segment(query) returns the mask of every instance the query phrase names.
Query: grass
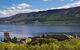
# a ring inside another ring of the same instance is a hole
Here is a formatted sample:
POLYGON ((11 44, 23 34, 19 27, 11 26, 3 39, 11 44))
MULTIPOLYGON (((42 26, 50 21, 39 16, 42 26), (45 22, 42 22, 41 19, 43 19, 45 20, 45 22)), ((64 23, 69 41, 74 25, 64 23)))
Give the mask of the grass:
POLYGON ((72 38, 74 39, 70 39, 63 41, 58 41, 55 39, 38 39, 38 41, 36 42, 32 42, 36 44, 35 45, 31 44, 16 44, 9 42, 10 43, 1 42, 0 45, 0 50, 80 50, 80 39, 72 38))

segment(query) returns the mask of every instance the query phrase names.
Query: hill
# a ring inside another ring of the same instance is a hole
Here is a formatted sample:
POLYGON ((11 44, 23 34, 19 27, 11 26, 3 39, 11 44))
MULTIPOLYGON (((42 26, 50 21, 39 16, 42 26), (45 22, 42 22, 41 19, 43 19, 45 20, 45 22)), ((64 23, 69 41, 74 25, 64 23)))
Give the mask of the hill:
POLYGON ((22 13, 11 16, 10 17, 0 18, 0 24, 27 24, 40 25, 80 25, 80 7, 73 7, 75 8, 61 9, 57 9, 42 11, 36 12, 26 13, 22 13))

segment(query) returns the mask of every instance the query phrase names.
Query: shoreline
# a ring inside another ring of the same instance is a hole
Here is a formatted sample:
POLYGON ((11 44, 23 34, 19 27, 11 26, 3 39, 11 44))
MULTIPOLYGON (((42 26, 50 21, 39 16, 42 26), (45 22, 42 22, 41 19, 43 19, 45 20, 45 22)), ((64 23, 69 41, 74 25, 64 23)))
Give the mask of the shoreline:
POLYGON ((80 26, 80 24, 36 24, 38 25, 34 24, 0 24, 1 25, 22 25, 26 26, 24 25, 33 26, 80 26))

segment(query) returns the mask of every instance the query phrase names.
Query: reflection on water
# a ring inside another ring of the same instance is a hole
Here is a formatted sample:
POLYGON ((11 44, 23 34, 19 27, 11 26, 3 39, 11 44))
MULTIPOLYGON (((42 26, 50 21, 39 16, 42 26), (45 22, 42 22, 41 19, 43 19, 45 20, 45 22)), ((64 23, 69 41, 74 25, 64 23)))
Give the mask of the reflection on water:
POLYGON ((3 31, 12 32, 16 32, 23 33, 21 32, 26 33, 33 33, 46 32, 79 32, 80 30, 80 26, 38 26, 26 25, 0 25, 0 32, 5 32, 3 31))
POLYGON ((34 35, 35 37, 36 33, 38 34, 44 32, 80 32, 80 26, 39 26, 25 25, 0 25, 0 41, 3 40, 4 36, 3 37, 3 32, 9 32, 11 37, 13 38, 14 36, 19 37, 30 37, 34 35))
MULTIPOLYGON (((9 32, 11 37, 15 36, 20 37, 24 37, 22 36, 26 37, 35 35, 35 33, 49 32, 80 32, 80 26, 39 26, 25 25, 0 25, 0 33, 5 32, 9 32)), ((1 35, 0 34, 0 36, 1 36, 1 35)))

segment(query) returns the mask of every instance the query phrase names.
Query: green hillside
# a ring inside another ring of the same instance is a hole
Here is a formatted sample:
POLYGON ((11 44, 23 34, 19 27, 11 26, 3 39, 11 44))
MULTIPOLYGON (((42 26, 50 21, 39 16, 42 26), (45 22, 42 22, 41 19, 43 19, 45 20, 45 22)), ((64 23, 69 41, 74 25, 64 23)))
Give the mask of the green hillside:
POLYGON ((14 15, 9 17, 3 18, 0 19, 0 23, 3 24, 27 24, 40 25, 80 25, 80 7, 75 7, 73 8, 63 9, 59 9, 49 10, 37 12, 26 13, 22 13, 14 15))

